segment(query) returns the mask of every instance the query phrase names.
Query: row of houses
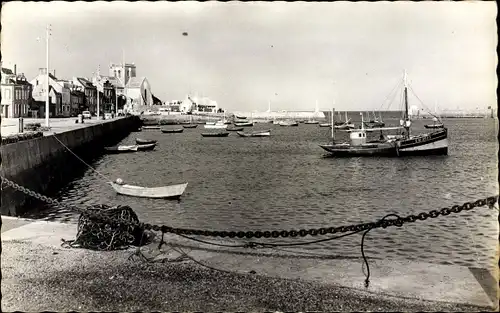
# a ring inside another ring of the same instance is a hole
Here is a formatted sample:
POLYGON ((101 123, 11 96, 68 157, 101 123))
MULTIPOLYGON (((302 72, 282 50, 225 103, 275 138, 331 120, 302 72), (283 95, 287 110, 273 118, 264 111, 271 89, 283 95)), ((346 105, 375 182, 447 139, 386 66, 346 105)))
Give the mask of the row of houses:
POLYGON ((133 111, 135 107, 157 105, 162 105, 161 101, 151 93, 151 87, 148 80, 144 77, 136 77, 136 68, 134 64, 113 64, 109 66, 109 76, 100 75, 99 71, 90 78, 86 77, 73 77, 69 79, 57 78, 55 70, 48 73, 46 68, 40 68, 38 75, 29 81, 25 77, 24 73, 18 74, 14 64, 14 70, 1 67, 2 74, 1 83, 1 113, 4 118, 26 117, 45 118, 45 111, 47 92, 49 96, 49 117, 66 117, 75 116, 84 111, 89 111, 93 114, 97 115, 97 106, 99 98, 99 110, 101 114, 108 112, 133 111))

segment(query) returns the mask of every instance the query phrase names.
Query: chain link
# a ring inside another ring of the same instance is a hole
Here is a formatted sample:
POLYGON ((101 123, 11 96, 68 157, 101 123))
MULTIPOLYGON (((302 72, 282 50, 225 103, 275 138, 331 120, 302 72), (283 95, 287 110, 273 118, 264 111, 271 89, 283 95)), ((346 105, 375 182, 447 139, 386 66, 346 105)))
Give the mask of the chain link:
MULTIPOLYGON (((154 225, 147 223, 128 223, 132 226, 139 226, 144 229, 152 231, 160 231, 163 233, 170 233, 184 235, 192 235, 212 237, 247 238, 258 238, 301 237, 341 233, 363 231, 375 228, 386 228, 392 226, 400 227, 408 223, 412 223, 419 220, 423 221, 429 218, 436 218, 441 215, 446 216, 452 213, 458 213, 487 205, 492 208, 498 201, 498 195, 484 199, 480 199, 473 202, 467 202, 461 205, 455 205, 450 208, 443 208, 439 210, 432 210, 428 212, 422 212, 416 215, 411 214, 405 217, 399 217, 392 219, 383 219, 376 222, 364 223, 346 226, 313 229, 261 231, 214 231, 190 229, 174 228, 164 225, 154 225)), ((11 181, 0 175, 3 183, 28 195, 55 206, 61 206, 71 210, 75 210, 81 213, 86 213, 95 218, 111 222, 115 222, 99 215, 89 207, 85 209, 75 207, 63 204, 55 200, 30 190, 11 181)))

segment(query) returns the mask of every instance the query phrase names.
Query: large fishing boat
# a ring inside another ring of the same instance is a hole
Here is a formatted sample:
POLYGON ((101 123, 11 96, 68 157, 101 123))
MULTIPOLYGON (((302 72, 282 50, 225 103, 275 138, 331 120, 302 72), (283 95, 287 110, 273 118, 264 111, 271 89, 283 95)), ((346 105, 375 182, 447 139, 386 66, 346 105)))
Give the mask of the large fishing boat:
MULTIPOLYGON (((375 156, 397 156, 396 143, 395 137, 389 139, 381 132, 391 130, 400 130, 401 127, 369 128, 368 129, 364 127, 364 122, 362 113, 360 113, 362 120, 360 129, 349 129, 344 131, 349 133, 349 142, 345 142, 339 143, 335 142, 334 128, 331 129, 332 133, 332 144, 320 145, 320 147, 329 152, 332 156, 341 157, 375 156), (376 131, 380 131, 381 135, 378 139, 367 141, 367 133, 376 131)), ((333 116, 334 115, 332 110, 332 125, 334 125, 333 116)))
POLYGON ((404 100, 404 107, 405 109, 403 119, 399 122, 405 129, 402 138, 397 140, 397 152, 398 156, 411 155, 448 155, 448 139, 447 135, 448 133, 447 128, 443 125, 441 129, 428 133, 413 135, 410 134, 411 126, 411 121, 408 112, 408 90, 407 75, 405 70, 404 75, 404 88, 403 92, 404 100))

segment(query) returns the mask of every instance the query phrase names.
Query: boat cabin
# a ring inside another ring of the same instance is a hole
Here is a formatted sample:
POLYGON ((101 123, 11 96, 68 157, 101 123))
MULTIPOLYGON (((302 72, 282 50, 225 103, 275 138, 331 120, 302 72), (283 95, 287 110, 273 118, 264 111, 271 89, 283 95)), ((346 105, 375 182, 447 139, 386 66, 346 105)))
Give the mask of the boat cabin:
POLYGON ((355 130, 350 132, 350 137, 351 145, 355 146, 359 146, 365 144, 366 144, 366 132, 363 130, 355 130))

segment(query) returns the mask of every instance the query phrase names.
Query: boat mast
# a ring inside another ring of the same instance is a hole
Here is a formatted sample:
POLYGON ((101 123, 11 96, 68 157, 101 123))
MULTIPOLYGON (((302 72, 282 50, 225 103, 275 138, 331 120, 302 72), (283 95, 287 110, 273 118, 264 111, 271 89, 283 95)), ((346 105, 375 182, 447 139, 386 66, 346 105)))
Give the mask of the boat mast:
POLYGON ((404 92, 405 110, 404 121, 404 125, 403 125, 406 131, 406 135, 405 135, 408 139, 410 136, 410 125, 409 120, 408 109, 407 82, 407 74, 405 69, 404 72, 404 92))
POLYGON ((334 126, 334 115, 335 109, 333 108, 332 107, 331 123, 331 131, 332 141, 335 142, 334 131, 335 127, 334 126))

